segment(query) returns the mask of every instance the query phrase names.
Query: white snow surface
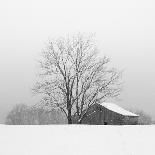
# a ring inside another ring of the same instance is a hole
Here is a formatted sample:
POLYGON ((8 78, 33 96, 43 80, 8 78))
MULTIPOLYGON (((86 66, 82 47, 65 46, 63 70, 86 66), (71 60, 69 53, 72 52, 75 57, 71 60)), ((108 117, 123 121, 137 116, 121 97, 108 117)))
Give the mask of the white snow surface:
POLYGON ((99 104, 110 110, 125 116, 139 116, 131 112, 126 110, 119 106, 113 103, 104 103, 106 102, 99 104))
POLYGON ((155 155, 155 146, 154 148, 155 140, 155 125, 141 126, 137 125, 129 126, 111 126, 107 125, 107 126, 102 125, 98 126, 84 125, 54 125, 36 126, 38 125, 32 126, 14 126, 0 125, 0 155, 98 155, 96 154, 103 155, 155 155))

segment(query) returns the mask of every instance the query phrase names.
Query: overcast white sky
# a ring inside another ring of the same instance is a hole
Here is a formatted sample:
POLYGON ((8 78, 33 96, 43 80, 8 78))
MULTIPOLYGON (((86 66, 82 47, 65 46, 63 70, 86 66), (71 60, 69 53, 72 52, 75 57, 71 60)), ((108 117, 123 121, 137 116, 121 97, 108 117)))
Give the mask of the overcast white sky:
POLYGON ((39 58, 39 54, 44 47, 49 38, 80 32, 91 33, 95 33, 102 56, 105 54, 110 57, 112 62, 115 67, 125 70, 123 77, 125 82, 124 89, 121 96, 122 101, 119 103, 124 107, 129 107, 141 109, 155 117, 155 68, 154 70, 155 62, 155 2, 150 0, 132 0, 128 1, 120 0, 100 0, 102 1, 80 0, 76 1, 72 0, 54 0, 56 1, 48 0, 13 0, 0 1, 0 121, 3 121, 8 110, 15 104, 23 102, 30 104, 35 103, 35 98, 32 97, 31 89, 35 81, 36 64, 35 60, 39 58))

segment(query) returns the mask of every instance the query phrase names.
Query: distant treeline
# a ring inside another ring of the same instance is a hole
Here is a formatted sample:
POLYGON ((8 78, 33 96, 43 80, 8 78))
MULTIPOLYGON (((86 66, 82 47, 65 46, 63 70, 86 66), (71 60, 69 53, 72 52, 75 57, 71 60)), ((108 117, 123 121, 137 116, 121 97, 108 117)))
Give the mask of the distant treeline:
MULTIPOLYGON (((19 104, 13 107, 13 108, 8 114, 6 118, 5 124, 12 125, 39 125, 56 124, 67 124, 67 120, 62 111, 55 109, 47 109, 40 107, 28 106, 24 104, 19 104)), ((140 110, 129 110, 132 111, 139 115, 138 124, 141 125, 148 125, 153 124, 155 123, 149 115, 144 112, 140 110)))
POLYGON ((34 107, 28 106, 24 104, 19 104, 14 107, 13 108, 8 114, 6 118, 5 124, 12 125, 38 125, 55 124, 66 124, 67 122, 66 118, 65 118, 60 110, 52 109, 51 110, 45 109, 41 107, 34 107))

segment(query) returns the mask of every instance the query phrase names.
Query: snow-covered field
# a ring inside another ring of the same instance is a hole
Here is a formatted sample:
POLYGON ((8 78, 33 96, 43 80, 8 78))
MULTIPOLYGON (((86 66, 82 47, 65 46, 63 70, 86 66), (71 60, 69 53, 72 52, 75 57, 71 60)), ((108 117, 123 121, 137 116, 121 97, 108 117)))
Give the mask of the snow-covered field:
POLYGON ((0 155, 101 155, 155 155, 155 125, 145 126, 88 126, 80 125, 82 126, 70 125, 72 126, 66 125, 61 125, 53 126, 55 125, 47 126, 12 126, 0 125, 0 155))

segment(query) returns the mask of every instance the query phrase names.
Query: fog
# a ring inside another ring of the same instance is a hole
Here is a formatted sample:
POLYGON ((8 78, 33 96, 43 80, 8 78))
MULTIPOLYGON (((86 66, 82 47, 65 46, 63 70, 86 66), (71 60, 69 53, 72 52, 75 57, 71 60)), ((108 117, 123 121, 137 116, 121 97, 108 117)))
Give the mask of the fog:
POLYGON ((6 0, 1 2, 0 9, 0 75, 0 121, 3 122, 7 113, 14 105, 19 103, 34 104, 36 100, 31 91, 36 79, 37 63, 36 61, 39 57, 42 50, 46 45, 49 38, 53 38, 79 32, 84 33, 95 33, 95 35, 101 56, 105 54, 111 59, 112 66, 124 71, 123 77, 124 85, 124 89, 120 97, 122 101, 116 101, 121 105, 128 108, 141 109, 147 113, 154 117, 155 107, 155 72, 154 68, 155 64, 154 58, 155 54, 155 5, 154 1, 149 0, 145 1, 139 0, 122 1, 124 0, 98 1, 94 1, 84 0, 74 1, 68 0, 64 1, 30 0, 25 1, 17 0, 12 1, 6 0))

